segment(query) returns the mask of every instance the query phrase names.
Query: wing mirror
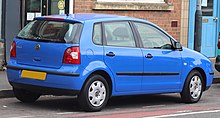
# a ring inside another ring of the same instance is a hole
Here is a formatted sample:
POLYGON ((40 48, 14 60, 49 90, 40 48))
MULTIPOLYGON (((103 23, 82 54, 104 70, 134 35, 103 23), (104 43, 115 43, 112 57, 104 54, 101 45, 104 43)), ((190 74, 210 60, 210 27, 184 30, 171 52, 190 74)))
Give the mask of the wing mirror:
POLYGON ((173 47, 177 50, 183 51, 182 50, 182 46, 179 42, 175 42, 174 46, 176 47, 173 47))

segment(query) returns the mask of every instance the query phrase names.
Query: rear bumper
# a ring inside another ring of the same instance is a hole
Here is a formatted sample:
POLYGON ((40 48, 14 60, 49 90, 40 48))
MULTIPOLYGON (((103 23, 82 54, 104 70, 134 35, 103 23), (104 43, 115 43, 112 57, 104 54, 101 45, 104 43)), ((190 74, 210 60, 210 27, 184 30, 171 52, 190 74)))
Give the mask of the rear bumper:
POLYGON ((31 91, 33 92, 42 94, 47 95, 47 94, 52 95, 76 95, 81 91, 77 90, 63 89, 54 88, 46 87, 32 85, 19 83, 11 82, 9 83, 15 88, 23 89, 26 90, 31 91))
MULTIPOLYGON (((81 75, 78 73, 69 73, 61 72, 49 71, 45 70, 47 71, 43 71, 44 72, 48 73, 46 74, 51 74, 65 76, 73 76, 77 77, 81 75)), ((8 65, 7 68, 7 69, 20 70, 27 70, 34 71, 38 71, 42 72, 42 71, 43 70, 37 69, 31 69, 25 68, 21 67, 23 68, 19 67, 13 66, 8 65)))
POLYGON ((215 63, 215 68, 219 73, 220 71, 220 63, 215 63))
POLYGON ((220 71, 220 62, 216 63, 215 64, 215 68, 219 73, 220 71))
POLYGON ((219 73, 220 71, 220 57, 219 55, 216 57, 215 68, 219 73))
POLYGON ((17 66, 8 65, 7 68, 7 73, 8 79, 10 83, 13 87, 26 89, 29 90, 40 93, 45 94, 50 94, 69 95, 73 95, 79 93, 77 92, 81 90, 84 81, 79 73, 74 73, 69 70, 74 70, 69 68, 63 69, 55 70, 44 68, 39 67, 23 66, 24 67, 15 65, 17 66), (45 72, 47 73, 46 78, 45 80, 38 80, 30 78, 22 78, 21 75, 22 70, 28 70, 32 71, 45 72))

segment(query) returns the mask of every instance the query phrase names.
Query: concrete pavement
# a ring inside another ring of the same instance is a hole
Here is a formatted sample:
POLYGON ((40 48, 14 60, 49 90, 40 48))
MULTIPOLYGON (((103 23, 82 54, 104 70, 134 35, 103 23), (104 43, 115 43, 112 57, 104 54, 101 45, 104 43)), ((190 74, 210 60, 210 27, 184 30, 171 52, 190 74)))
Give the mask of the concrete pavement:
MULTIPOLYGON (((0 71, 0 98, 11 97, 13 96, 12 88, 8 82, 7 79, 6 71, 0 71)), ((212 60, 214 72, 214 76, 215 80, 214 78, 214 83, 219 83, 220 81, 220 72, 216 71, 214 67, 215 59, 216 58, 210 58, 211 62, 212 60)))
POLYGON ((7 90, 11 89, 11 87, 7 80, 7 78, 6 71, 0 71, 0 90, 7 90))
POLYGON ((12 88, 8 82, 7 79, 6 71, 0 71, 0 98, 11 97, 13 96, 12 88))

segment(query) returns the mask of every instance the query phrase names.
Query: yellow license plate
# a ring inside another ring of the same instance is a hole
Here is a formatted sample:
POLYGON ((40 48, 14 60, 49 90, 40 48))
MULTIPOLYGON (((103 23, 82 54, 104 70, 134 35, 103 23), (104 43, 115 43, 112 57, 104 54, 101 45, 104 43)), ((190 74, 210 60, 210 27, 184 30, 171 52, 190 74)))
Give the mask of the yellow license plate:
POLYGON ((45 80, 46 78, 47 73, 43 72, 32 71, 26 70, 22 70, 21 76, 22 78, 26 78, 40 80, 45 80))

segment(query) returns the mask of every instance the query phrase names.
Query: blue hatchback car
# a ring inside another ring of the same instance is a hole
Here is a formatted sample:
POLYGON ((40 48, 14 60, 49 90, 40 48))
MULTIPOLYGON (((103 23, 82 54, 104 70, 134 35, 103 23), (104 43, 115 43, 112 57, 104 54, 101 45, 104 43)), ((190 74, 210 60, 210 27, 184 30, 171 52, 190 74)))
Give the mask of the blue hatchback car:
POLYGON ((10 54, 11 58, 7 66, 7 73, 8 79, 13 88, 14 93, 17 99, 23 102, 34 102, 42 95, 46 94, 61 95, 77 95, 80 107, 86 111, 100 111, 107 103, 108 99, 112 96, 134 95, 162 93, 180 93, 183 102, 190 103, 194 103, 199 101, 203 92, 211 86, 214 73, 210 60, 201 54, 192 50, 185 48, 171 36, 163 30, 154 24, 145 20, 121 16, 102 14, 74 14, 70 15, 61 15, 45 16, 36 18, 21 30, 13 42, 10 54))

